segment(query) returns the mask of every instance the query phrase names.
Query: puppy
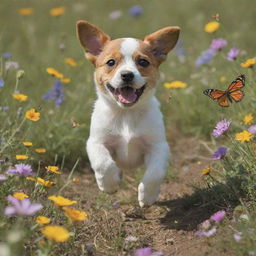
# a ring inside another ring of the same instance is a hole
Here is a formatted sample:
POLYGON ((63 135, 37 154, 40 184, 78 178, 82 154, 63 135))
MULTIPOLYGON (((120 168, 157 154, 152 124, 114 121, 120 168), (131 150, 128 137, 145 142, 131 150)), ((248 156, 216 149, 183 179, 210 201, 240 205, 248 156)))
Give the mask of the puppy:
POLYGON ((169 51, 173 49, 179 37, 179 27, 166 27, 146 36, 143 41, 132 38, 122 38, 113 40, 98 28, 86 21, 77 21, 77 35, 85 52, 85 56, 95 67, 94 79, 98 98, 95 103, 91 121, 90 134, 87 144, 87 153, 96 178, 99 189, 111 194, 117 190, 121 179, 121 170, 128 170, 136 168, 144 164, 146 171, 138 187, 138 200, 141 207, 152 204, 157 200, 162 182, 165 176, 170 153, 168 144, 166 140, 164 125, 159 103, 155 96, 156 84, 159 66, 166 58, 169 51))

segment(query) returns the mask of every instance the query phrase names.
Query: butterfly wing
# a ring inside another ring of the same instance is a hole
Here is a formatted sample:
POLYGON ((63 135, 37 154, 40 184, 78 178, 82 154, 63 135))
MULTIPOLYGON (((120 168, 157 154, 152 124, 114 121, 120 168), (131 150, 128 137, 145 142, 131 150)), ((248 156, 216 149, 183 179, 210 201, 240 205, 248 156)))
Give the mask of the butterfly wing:
POLYGON ((231 93, 235 91, 239 90, 245 86, 245 76, 243 75, 241 75, 235 79, 229 86, 227 90, 230 94, 231 93))
POLYGON ((219 106, 224 107, 229 107, 230 106, 230 102, 228 97, 227 94, 224 94, 224 95, 220 97, 217 101, 219 105, 219 106))
POLYGON ((211 99, 216 100, 220 98, 224 95, 225 95, 225 91, 220 90, 216 89, 207 89, 203 91, 203 93, 211 98, 211 99))
POLYGON ((244 96, 244 92, 242 90, 238 90, 233 92, 232 92, 228 94, 230 98, 231 98, 236 102, 238 102, 242 100, 244 96))

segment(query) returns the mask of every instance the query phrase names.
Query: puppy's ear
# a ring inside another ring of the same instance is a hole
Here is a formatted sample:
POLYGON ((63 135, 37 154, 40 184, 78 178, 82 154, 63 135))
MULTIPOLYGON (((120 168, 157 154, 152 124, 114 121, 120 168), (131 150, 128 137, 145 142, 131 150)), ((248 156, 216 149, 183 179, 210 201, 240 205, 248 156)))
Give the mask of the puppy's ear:
POLYGON ((81 44, 83 47, 85 51, 87 59, 91 61, 94 65, 97 58, 97 57, 101 52, 102 51, 105 44, 107 42, 110 40, 110 37, 104 33, 99 29, 86 21, 77 21, 77 35, 81 44))
POLYGON ((155 57, 159 64, 165 60, 167 56, 168 52, 172 50, 176 44, 179 36, 180 30, 180 28, 175 26, 169 26, 171 27, 166 27, 155 32, 149 35, 148 35, 144 38, 144 42, 150 45, 150 49, 155 57))

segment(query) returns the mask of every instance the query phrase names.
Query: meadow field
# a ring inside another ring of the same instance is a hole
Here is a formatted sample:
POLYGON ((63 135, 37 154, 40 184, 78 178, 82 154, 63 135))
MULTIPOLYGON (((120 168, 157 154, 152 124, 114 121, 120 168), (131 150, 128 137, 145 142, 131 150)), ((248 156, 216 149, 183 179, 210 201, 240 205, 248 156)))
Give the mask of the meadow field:
POLYGON ((247 0, 206 1, 202 0, 131 0, 127 1, 119 0, 1 0, 0 5, 0 247, 0 256, 25 255, 98 255, 106 256, 133 255, 137 256, 206 255, 256 255, 256 99, 255 2, 247 0), (84 54, 76 35, 76 24, 77 20, 86 20, 96 25, 113 38, 130 37, 142 39, 147 35, 163 27, 176 25, 181 27, 181 35, 177 45, 160 68, 157 96, 161 103, 161 109, 164 115, 167 136, 172 152, 172 160, 158 202, 149 208, 139 208, 137 200, 137 187, 143 171, 124 173, 120 191, 110 196, 99 191, 85 151, 85 143, 89 133, 90 117, 96 97, 93 81, 93 66, 84 58, 84 54), (222 107, 202 92, 207 89, 227 90, 228 86, 240 75, 245 76, 245 85, 242 89, 245 95, 240 102, 232 102, 229 107, 222 107))

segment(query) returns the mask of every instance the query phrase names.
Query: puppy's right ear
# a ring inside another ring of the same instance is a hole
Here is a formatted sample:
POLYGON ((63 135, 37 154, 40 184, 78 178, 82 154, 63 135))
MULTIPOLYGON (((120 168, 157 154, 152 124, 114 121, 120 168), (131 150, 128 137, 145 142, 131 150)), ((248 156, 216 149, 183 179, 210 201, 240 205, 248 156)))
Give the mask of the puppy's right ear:
POLYGON ((110 37, 104 33, 99 29, 86 21, 77 21, 77 35, 81 44, 84 48, 87 59, 93 63, 95 65, 96 60, 98 55, 102 52, 104 46, 110 39, 110 37))

